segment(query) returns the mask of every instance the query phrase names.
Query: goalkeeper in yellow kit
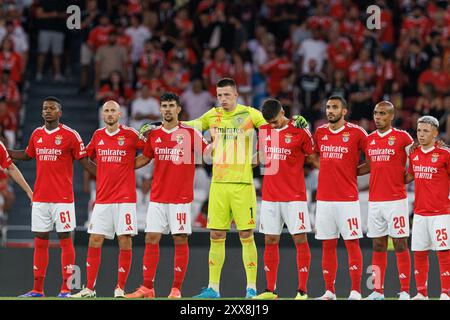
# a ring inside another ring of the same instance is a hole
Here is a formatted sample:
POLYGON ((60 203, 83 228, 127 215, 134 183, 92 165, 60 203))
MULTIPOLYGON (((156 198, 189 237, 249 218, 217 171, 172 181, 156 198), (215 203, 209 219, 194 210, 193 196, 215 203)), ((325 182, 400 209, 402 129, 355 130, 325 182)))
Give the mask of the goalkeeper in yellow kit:
MULTIPOLYGON (((246 298, 251 298, 256 295, 257 261, 257 252, 252 230, 256 227, 256 195, 253 180, 252 162, 254 146, 256 135, 255 129, 266 123, 260 111, 251 107, 237 104, 238 94, 235 81, 230 78, 223 78, 217 82, 216 91, 220 106, 211 109, 199 118, 191 121, 183 122, 202 132, 209 129, 211 133, 213 149, 212 155, 213 165, 212 181, 210 190, 207 227, 210 231, 209 270, 209 285, 200 292, 195 298, 220 298, 220 289, 219 291, 221 273, 225 257, 225 246, 226 234, 233 220, 237 228, 242 246, 242 254, 247 280, 246 298)), ((307 123, 302 116, 295 119, 296 126, 306 127, 307 123)), ((141 128, 141 132, 147 129, 141 128)))

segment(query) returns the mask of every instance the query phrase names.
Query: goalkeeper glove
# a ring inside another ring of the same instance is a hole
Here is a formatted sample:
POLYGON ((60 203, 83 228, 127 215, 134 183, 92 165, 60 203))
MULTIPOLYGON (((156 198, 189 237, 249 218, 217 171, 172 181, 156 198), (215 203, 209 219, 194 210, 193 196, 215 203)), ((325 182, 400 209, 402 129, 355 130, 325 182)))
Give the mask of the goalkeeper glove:
POLYGON ((308 123, 307 121, 303 116, 299 115, 294 115, 292 118, 294 122, 294 126, 297 128, 303 128, 303 129, 308 127, 308 123))
POLYGON ((148 131, 151 130, 153 130, 162 125, 162 122, 160 121, 155 122, 146 123, 139 129, 139 133, 143 135, 148 131))

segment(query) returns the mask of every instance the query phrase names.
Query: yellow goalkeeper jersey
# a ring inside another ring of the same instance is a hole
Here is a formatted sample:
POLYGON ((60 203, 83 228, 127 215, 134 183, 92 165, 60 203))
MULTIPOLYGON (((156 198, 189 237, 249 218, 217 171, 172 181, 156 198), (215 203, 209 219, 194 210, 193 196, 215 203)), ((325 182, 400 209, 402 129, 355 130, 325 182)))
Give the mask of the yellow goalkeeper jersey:
POLYGON ((238 104, 236 108, 230 112, 225 111, 222 107, 215 107, 210 110, 197 119, 185 122, 184 123, 202 131, 210 129, 212 140, 213 150, 212 154, 213 160, 213 173, 212 182, 229 183, 244 183, 249 184, 253 183, 252 160, 254 145, 257 136, 255 130, 266 123, 260 111, 251 107, 238 104))

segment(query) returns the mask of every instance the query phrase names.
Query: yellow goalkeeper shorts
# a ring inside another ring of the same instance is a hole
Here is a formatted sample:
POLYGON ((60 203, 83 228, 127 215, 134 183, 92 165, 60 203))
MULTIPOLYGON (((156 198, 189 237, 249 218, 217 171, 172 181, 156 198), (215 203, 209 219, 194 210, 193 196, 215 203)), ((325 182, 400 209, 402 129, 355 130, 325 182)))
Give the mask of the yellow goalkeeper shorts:
POLYGON ((232 221, 234 220, 237 230, 245 230, 254 229, 256 226, 256 196, 255 189, 253 184, 227 183, 211 183, 208 209, 208 221, 207 228, 219 230, 229 230, 232 221))

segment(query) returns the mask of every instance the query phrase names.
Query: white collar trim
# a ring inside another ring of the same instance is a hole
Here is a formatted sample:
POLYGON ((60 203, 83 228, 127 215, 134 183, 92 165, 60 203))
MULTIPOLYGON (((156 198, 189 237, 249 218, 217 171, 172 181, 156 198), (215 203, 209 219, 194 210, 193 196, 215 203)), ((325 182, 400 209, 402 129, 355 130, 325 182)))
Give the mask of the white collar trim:
POLYGON ((288 128, 288 125, 285 125, 284 127, 276 129, 275 130, 279 132, 288 128))
POLYGON ((57 132, 59 129, 60 131, 60 127, 59 126, 56 128, 52 130, 49 130, 45 128, 45 127, 44 125, 44 129, 47 134, 51 134, 57 132))
POLYGON ((117 130, 111 133, 111 131, 110 133, 106 127, 105 129, 105 133, 109 136, 111 137, 115 135, 120 131, 120 126, 117 130))
POLYGON ((335 134, 339 133, 345 129, 346 125, 344 124, 343 126, 338 129, 334 131, 334 129, 333 131, 329 125, 328 129, 329 129, 331 133, 335 134))
POLYGON ((175 132, 177 129, 178 131, 179 126, 177 124, 177 126, 169 130, 165 128, 162 126, 161 128, 164 132, 169 134, 175 132))
POLYGON ((378 133, 379 137, 384 137, 391 133, 393 131, 392 128, 390 129, 384 133, 380 133, 377 129, 377 135, 378 133))
POLYGON ((421 148, 422 152, 426 154, 434 150, 435 148, 435 146, 431 147, 430 149, 424 150, 422 146, 421 148))

